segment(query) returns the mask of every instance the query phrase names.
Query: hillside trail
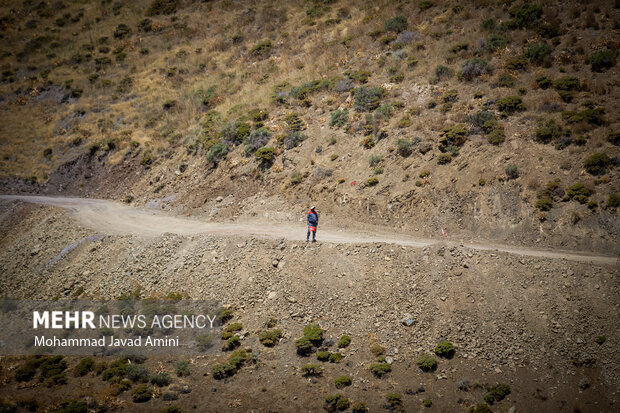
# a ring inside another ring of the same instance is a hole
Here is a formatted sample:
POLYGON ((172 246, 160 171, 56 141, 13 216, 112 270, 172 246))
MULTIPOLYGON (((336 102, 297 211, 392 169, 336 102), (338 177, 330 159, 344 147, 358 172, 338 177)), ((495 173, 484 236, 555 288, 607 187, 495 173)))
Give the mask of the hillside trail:
MULTIPOLYGON (((306 231, 305 223, 240 222, 226 223, 202 222, 195 218, 172 216, 159 211, 151 211, 132 207, 117 202, 99 199, 18 195, 0 195, 1 200, 19 200, 32 203, 61 207, 68 210, 85 226, 106 234, 115 235, 123 235, 130 234, 147 237, 154 237, 169 233, 181 235, 207 235, 234 236, 301 241, 305 239, 306 231)), ((555 249, 542 249, 533 247, 501 245, 491 241, 472 243, 440 239, 428 239, 411 237, 406 234, 398 234, 387 228, 378 232, 363 233, 322 226, 318 234, 321 242, 350 244, 371 243, 384 243, 419 248, 437 245, 450 247, 461 246, 475 250, 500 252, 523 256, 570 260, 602 265, 617 266, 618 256, 601 255, 590 251, 571 251, 555 249)))

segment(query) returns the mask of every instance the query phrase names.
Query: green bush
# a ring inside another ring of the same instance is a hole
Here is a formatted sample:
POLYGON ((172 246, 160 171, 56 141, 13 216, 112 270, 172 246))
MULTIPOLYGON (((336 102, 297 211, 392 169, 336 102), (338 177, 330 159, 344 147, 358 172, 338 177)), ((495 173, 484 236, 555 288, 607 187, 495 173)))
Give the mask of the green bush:
POLYGON ((607 141, 616 146, 620 146, 620 132, 609 132, 607 136, 607 141))
POLYGON ((439 147, 442 152, 446 151, 451 146, 462 146, 466 142, 467 138, 468 132, 464 124, 457 124, 456 126, 443 128, 441 134, 442 136, 439 141, 439 147))
POLYGON ((538 22, 542 15, 542 9, 539 5, 526 2, 520 5, 514 6, 509 9, 509 13, 512 18, 510 25, 519 28, 527 28, 534 27, 538 22))
POLYGON ((507 166, 506 165, 505 171, 506 175, 509 180, 512 179, 516 179, 519 177, 519 173, 517 165, 511 164, 507 166))
POLYGON ((389 393, 385 395, 386 401, 393 407, 400 406, 402 403, 402 397, 400 394, 396 393, 389 393))
POLYGON ((374 186, 378 184, 379 182, 377 178, 375 177, 371 177, 367 179, 366 184, 368 186, 374 186))
POLYGON ((437 159, 437 163, 440 165, 442 165, 450 163, 452 160, 452 155, 448 153, 443 153, 439 155, 437 159))
POLYGON ((553 85, 553 81, 547 77, 542 75, 537 77, 536 78, 536 83, 539 88, 543 89, 547 89, 553 85))
POLYGON ((305 326, 303 330, 304 336, 308 338, 309 340, 315 344, 319 344, 321 343, 323 339, 323 335, 324 331, 316 324, 309 324, 305 326))
POLYGON ((119 24, 116 28, 113 34, 114 38, 121 39, 130 34, 131 33, 131 29, 125 24, 119 24))
POLYGON ((485 43, 487 48, 492 52, 501 49, 505 48, 506 46, 510 44, 511 40, 510 36, 505 33, 492 33, 488 35, 485 43))
POLYGON ((365 402, 359 402, 359 401, 352 404, 351 409, 352 413, 366 413, 368 412, 368 408, 365 402))
POLYGON ((166 15, 174 13, 178 10, 179 0, 153 0, 147 12, 147 15, 166 15))
POLYGON ((608 198, 607 205, 608 208, 616 208, 620 206, 620 195, 619 195, 615 193, 611 193, 608 198))
POLYGON ((422 354, 417 358, 416 363, 421 370, 427 372, 434 371, 437 367, 437 362, 436 358, 428 354, 422 354))
POLYGON ((403 16, 397 16, 390 19, 385 22, 384 27, 385 31, 391 31, 399 33, 403 31, 407 28, 408 22, 407 23, 407 18, 403 16))
POLYGON ((381 378, 391 371, 391 365, 385 362, 377 362, 375 363, 371 363, 369 366, 369 370, 376 376, 381 378))
POLYGON ((437 65, 434 72, 436 77, 438 80, 442 80, 451 77, 453 73, 452 69, 446 66, 442 65, 437 65))
POLYGON ((549 197, 545 196, 543 196, 536 201, 535 206, 535 207, 541 211, 549 211, 553 206, 553 202, 549 197))
POLYGON ((212 367, 211 372, 213 376, 216 380, 220 380, 228 376, 234 375, 235 367, 227 363, 223 363, 225 364, 218 364, 212 367))
POLYGON ((504 383, 499 383, 495 385, 487 387, 488 394, 485 397, 485 401, 492 403, 496 401, 500 401, 504 399, 508 395, 512 392, 509 385, 504 383))
POLYGON ((302 372, 304 376, 314 376, 314 377, 322 375, 323 371, 323 367, 319 364, 307 364, 303 366, 302 367, 302 372))
POLYGON ((171 383, 171 379, 169 374, 166 372, 160 372, 162 373, 158 373, 151 375, 150 380, 151 384, 153 384, 159 387, 163 387, 167 386, 171 383))
POLYGON ((301 173, 298 171, 293 171, 290 176, 290 182, 292 185, 296 185, 302 182, 303 177, 301 173))
POLYGON ((349 386, 352 384, 352 380, 350 376, 343 375, 335 379, 334 383, 336 388, 339 389, 349 386))
POLYGON ((385 349, 383 346, 376 344, 372 346, 371 345, 370 352, 376 357, 378 357, 384 354, 385 353, 385 349))
POLYGON ((605 112, 603 108, 588 108, 581 111, 566 111, 562 112, 562 118, 571 124, 583 122, 598 125, 602 125, 605 121, 603 116, 605 112))
POLYGON ((582 204, 587 202, 590 195, 590 190, 586 188, 584 184, 580 183, 576 183, 569 187, 566 194, 569 199, 575 200, 582 204))
POLYGON ((328 360, 332 363, 339 363, 342 359, 344 356, 339 352, 332 352, 334 353, 330 353, 328 360))
POLYGON ((411 155, 413 151, 414 143, 411 141, 407 139, 399 138, 397 142, 397 151, 401 156, 406 157, 411 155))
POLYGON ((180 360, 173 363, 174 368, 177 375, 177 376, 181 377, 188 376, 190 375, 189 362, 186 360, 180 360))
POLYGON ((470 81, 484 74, 488 74, 494 71, 492 67, 485 59, 476 57, 466 61, 462 66, 462 68, 459 74, 459 78, 466 79, 464 80, 470 81))
POLYGON ((239 121, 227 123, 220 132, 221 140, 225 143, 232 145, 237 145, 243 142, 246 137, 250 135, 251 131, 251 126, 247 122, 239 121))
POLYGON ((344 348, 348 347, 351 342, 351 340, 350 336, 346 335, 342 335, 344 336, 341 336, 337 344, 338 347, 340 348, 344 348))
POLYGON ((557 79, 553 82, 553 86, 555 90, 562 91, 578 91, 581 87, 579 78, 573 77, 563 77, 557 79))
POLYGON ((272 136, 272 133, 268 129, 264 128, 259 128, 246 137, 243 142, 245 147, 244 150, 246 155, 250 155, 254 153, 261 147, 268 143, 272 136))
POLYGON ((126 375, 129 380, 136 382, 148 383, 150 379, 150 374, 149 370, 146 366, 142 365, 132 364, 128 364, 126 367, 126 375))
POLYGON ((382 87, 376 86, 362 86, 355 89, 354 92, 354 104, 356 109, 362 111, 371 111, 377 109, 380 105, 381 99, 385 96, 386 92, 382 87))
POLYGON ((282 143, 286 149, 291 149, 299 146, 302 142, 308 138, 308 136, 298 131, 289 131, 285 136, 282 143))
POLYGON ((553 50, 552 46, 544 42, 540 42, 529 45, 524 52, 524 57, 529 61, 534 64, 543 65, 549 65, 551 62, 551 54, 553 50))
POLYGON ((333 395, 326 397, 325 402, 324 408, 329 412, 340 411, 344 411, 350 407, 350 400, 343 395, 339 393, 340 394, 333 395))
POLYGON ((282 336, 282 331, 279 329, 275 329, 271 330, 267 330, 259 333, 259 340, 263 345, 268 347, 272 347, 277 344, 279 340, 282 336))
POLYGON ((240 339, 238 336, 234 335, 228 338, 227 338, 222 346, 222 350, 225 351, 230 351, 236 348, 241 344, 240 339))
POLYGON ((587 172, 593 175, 602 175, 606 173, 608 168, 611 164, 611 160, 607 154, 603 152, 604 153, 595 153, 589 156, 584 162, 584 166, 587 172))
POLYGON ((608 49, 604 49, 599 51, 598 51, 591 54, 588 59, 588 62, 591 66, 591 70, 595 72, 601 72, 615 66, 616 60, 616 51, 608 49))
POLYGON ((425 1, 421 1, 418 6, 420 10, 426 10, 430 8, 434 5, 434 2, 430 0, 423 0, 425 1))
POLYGON ((89 357, 88 357, 81 359, 79 363, 75 366, 73 371, 75 376, 77 377, 79 376, 83 376, 92 371, 95 363, 93 359, 89 357))
POLYGON ((453 344, 448 341, 444 340, 444 341, 439 342, 436 346, 434 350, 437 355, 441 357, 444 357, 449 358, 453 356, 455 352, 455 348, 454 348, 453 344))
POLYGON ((330 356, 330 353, 327 351, 318 351, 317 354, 317 360, 322 361, 328 361, 330 356))
POLYGON ((563 136, 570 136, 570 130, 564 128, 560 125, 556 123, 555 119, 549 119, 545 121, 544 119, 539 119, 536 126, 535 131, 535 141, 542 143, 548 143, 563 136))
POLYGON ((297 349, 298 354, 303 355, 307 355, 311 352, 313 345, 309 338, 304 336, 305 337, 299 338, 301 339, 296 340, 295 345, 297 349))
POLYGON ((480 403, 475 406, 476 407, 472 406, 468 411, 468 413, 493 413, 489 406, 488 405, 483 403, 480 403))
POLYGON ((348 117, 349 115, 348 110, 344 109, 346 110, 337 110, 331 113, 331 117, 329 125, 332 127, 339 127, 337 128, 344 126, 348 121, 348 117))
POLYGON ((267 40, 262 41, 251 48, 250 53, 255 56, 263 57, 269 54, 271 50, 272 46, 271 40, 267 39, 267 40))
POLYGON ((516 80, 512 75, 506 73, 502 74, 498 77, 498 86, 503 87, 512 88, 515 84, 516 80))
POLYGON ((152 398, 153 394, 151 387, 146 384, 138 384, 132 391, 132 399, 134 403, 140 403, 149 401, 152 398))
POLYGON ((511 114, 517 111, 522 111, 526 110, 526 108, 521 97, 517 96, 506 96, 508 97, 501 98, 496 101, 496 103, 498 110, 511 114))
POLYGON ((216 142, 211 148, 210 147, 206 157, 208 163, 216 163, 227 155, 229 151, 229 147, 225 143, 221 142, 216 142))

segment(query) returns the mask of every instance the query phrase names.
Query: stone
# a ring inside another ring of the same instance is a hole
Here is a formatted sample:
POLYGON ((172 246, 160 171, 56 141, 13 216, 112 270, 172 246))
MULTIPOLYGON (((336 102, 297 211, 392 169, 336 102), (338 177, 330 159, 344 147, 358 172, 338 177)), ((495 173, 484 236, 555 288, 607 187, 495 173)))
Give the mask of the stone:
POLYGON ((222 196, 218 196, 216 199, 216 202, 222 202, 224 198, 222 196))

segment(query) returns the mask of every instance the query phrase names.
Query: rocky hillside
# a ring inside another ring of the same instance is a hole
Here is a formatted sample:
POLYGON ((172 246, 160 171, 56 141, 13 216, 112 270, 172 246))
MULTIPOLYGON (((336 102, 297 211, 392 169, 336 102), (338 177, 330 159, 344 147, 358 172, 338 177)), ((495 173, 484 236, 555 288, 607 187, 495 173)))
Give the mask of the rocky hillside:
POLYGON ((478 0, 465 4, 449 1, 349 2, 340 1, 256 2, 169 0, 107 1, 29 1, 0 3, 1 125, 0 168, 2 192, 32 192, 105 197, 221 220, 261 217, 271 220, 296 220, 310 202, 318 204, 324 220, 341 226, 391 226, 424 236, 437 236, 443 227, 449 236, 612 252, 618 247, 618 102, 616 54, 618 45, 619 9, 615 2, 535 2, 478 0))

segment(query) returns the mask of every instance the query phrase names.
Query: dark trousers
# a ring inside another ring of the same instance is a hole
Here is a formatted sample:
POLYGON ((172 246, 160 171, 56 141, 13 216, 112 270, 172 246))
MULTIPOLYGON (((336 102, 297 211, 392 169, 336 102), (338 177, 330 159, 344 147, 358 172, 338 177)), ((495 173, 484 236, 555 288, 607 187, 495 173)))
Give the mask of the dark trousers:
POLYGON ((309 240, 310 235, 312 232, 312 237, 313 241, 315 241, 316 235, 316 231, 310 231, 309 227, 307 233, 307 240, 309 240))

